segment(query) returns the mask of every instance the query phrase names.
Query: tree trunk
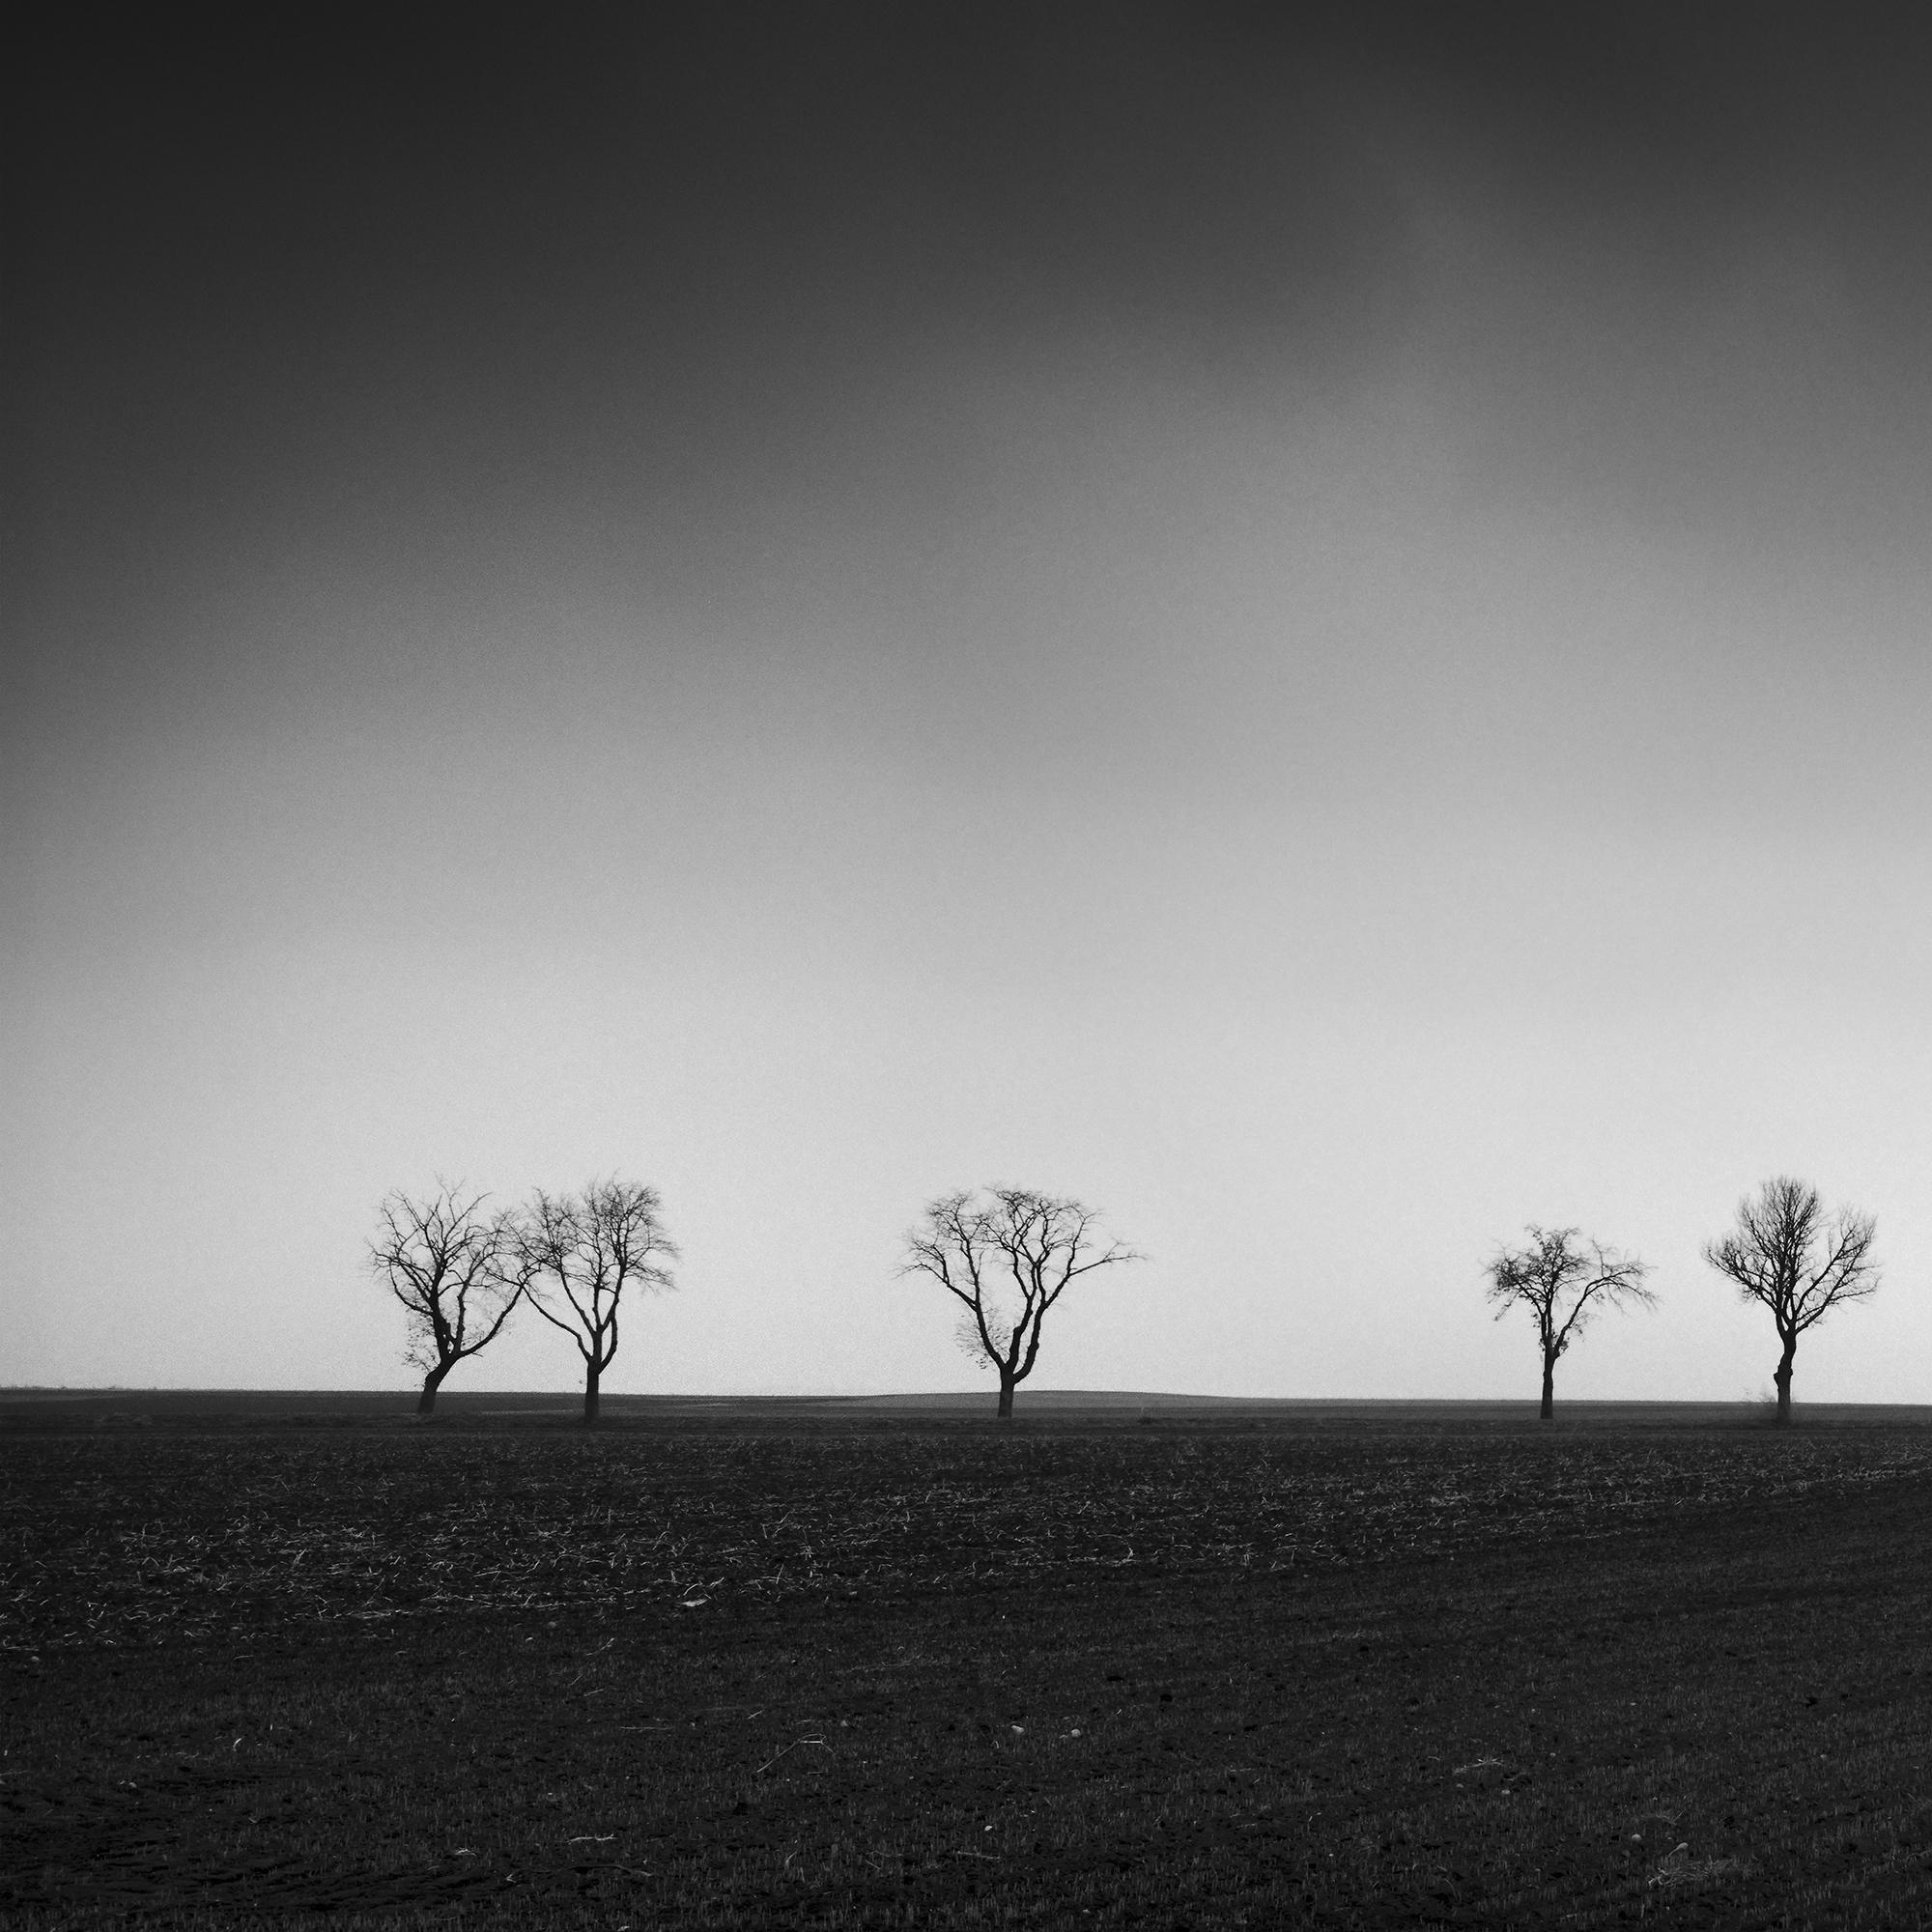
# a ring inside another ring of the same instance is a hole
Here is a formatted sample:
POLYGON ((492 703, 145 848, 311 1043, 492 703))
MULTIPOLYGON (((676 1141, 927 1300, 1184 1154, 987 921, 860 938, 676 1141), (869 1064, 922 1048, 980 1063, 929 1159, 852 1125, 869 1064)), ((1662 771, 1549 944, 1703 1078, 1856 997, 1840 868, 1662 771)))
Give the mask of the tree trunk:
POLYGON ((1016 1383, 1013 1377, 1003 1371, 1001 1377, 998 1409, 998 1417, 1003 1420, 1010 1420, 1013 1412, 1014 1394, 1016 1383))
POLYGON ((433 1414, 440 1382, 454 1365, 454 1361, 446 1361, 426 1372, 416 1410, 417 1417, 426 1417, 433 1414))
POLYGON ((1777 1398, 1776 1427, 1789 1427, 1791 1423, 1791 1388, 1796 1343, 1796 1336, 1786 1340, 1782 1356, 1774 1377, 1777 1398))
POLYGON ((586 1359, 586 1370, 582 1424, 587 1428, 597 1424, 599 1409, 599 1385, 602 1364, 594 1357, 586 1359))
POLYGON ((1547 1358, 1544 1364, 1540 1414, 1540 1419, 1547 1422, 1553 1420, 1553 1360, 1547 1358))

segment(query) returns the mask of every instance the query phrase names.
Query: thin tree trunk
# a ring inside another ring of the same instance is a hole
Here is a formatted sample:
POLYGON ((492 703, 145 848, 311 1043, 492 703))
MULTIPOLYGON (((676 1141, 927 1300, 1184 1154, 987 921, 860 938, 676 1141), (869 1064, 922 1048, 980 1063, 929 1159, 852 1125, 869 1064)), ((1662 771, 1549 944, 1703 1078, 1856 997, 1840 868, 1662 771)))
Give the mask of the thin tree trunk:
POLYGON ((586 1373, 584 1393, 583 1425, 587 1428, 597 1424, 599 1409, 599 1386, 602 1364, 593 1356, 586 1359, 586 1373))
POLYGON ((1796 1341, 1795 1336, 1786 1342, 1779 1365, 1774 1376, 1777 1398, 1776 1427, 1790 1427, 1792 1418, 1791 1392, 1796 1341))
POLYGON ((425 1375, 416 1411, 417 1417, 426 1417, 434 1413, 440 1384, 454 1365, 453 1361, 444 1361, 428 1371, 425 1375))
POLYGON ((1547 1422, 1553 1420, 1553 1360, 1546 1359, 1543 1370, 1540 1419, 1547 1422))
POLYGON ((1015 1378, 1002 1371, 998 1408, 998 1417, 1003 1420, 1010 1420, 1013 1412, 1015 1378))

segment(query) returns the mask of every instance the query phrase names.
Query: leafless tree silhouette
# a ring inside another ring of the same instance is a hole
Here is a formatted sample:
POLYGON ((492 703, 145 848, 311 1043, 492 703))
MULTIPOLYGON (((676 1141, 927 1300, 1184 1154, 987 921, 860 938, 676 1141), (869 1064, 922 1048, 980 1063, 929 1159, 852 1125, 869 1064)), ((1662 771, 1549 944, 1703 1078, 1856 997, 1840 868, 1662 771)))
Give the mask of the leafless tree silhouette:
POLYGON ((612 1179, 588 1184, 580 1195, 552 1195, 539 1189, 514 1223, 514 1265, 524 1293, 540 1315, 572 1338, 585 1366, 583 1424, 596 1424, 601 1375, 614 1357, 618 1346, 620 1307, 626 1288, 664 1292, 676 1285, 664 1263, 679 1254, 662 1223, 660 1196, 654 1187, 612 1179))
POLYGON ((394 1293, 409 1319, 411 1337, 405 1359, 424 1374, 417 1414, 433 1414, 440 1386, 458 1362, 481 1350, 501 1331, 522 1293, 508 1262, 511 1245, 507 1218, 483 1214, 485 1197, 437 1179, 436 1192, 420 1201, 398 1189, 380 1204, 378 1233, 369 1244, 368 1264, 375 1277, 394 1293))
POLYGON ((968 1189, 943 1196, 929 1204, 923 1221, 909 1232, 902 1273, 926 1273, 962 1305, 959 1343, 968 1354, 992 1366, 999 1378, 998 1417, 1011 1419, 1015 1387, 1031 1374, 1038 1354, 1044 1319, 1072 1280, 1098 1268, 1143 1258, 1120 1242, 1101 1243, 1095 1230, 1096 1214, 1076 1200, 1055 1198, 1031 1189, 989 1187, 983 1202, 968 1189))
POLYGON ((1827 1217, 1816 1188, 1789 1177, 1775 1177, 1740 1202, 1735 1231, 1703 1248, 1705 1260, 1733 1282, 1746 1298, 1763 1304, 1772 1314, 1782 1350, 1776 1375, 1777 1427, 1790 1426, 1791 1387, 1798 1339, 1838 1304, 1868 1298, 1879 1287, 1879 1270, 1871 1252, 1875 1236, 1875 1218, 1847 1208, 1827 1217))
POLYGON ((1619 1256, 1596 1240, 1583 1238, 1577 1228, 1547 1230, 1532 1224, 1526 1230, 1530 1243, 1520 1250, 1503 1249, 1489 1265, 1489 1297, 1497 1304, 1496 1319, 1501 1320, 1518 1304, 1527 1308, 1536 1323, 1542 1361, 1541 1419, 1553 1418, 1553 1378, 1556 1364, 1596 1313, 1608 1306, 1655 1306, 1657 1296, 1643 1284, 1649 1266, 1634 1258, 1619 1256))

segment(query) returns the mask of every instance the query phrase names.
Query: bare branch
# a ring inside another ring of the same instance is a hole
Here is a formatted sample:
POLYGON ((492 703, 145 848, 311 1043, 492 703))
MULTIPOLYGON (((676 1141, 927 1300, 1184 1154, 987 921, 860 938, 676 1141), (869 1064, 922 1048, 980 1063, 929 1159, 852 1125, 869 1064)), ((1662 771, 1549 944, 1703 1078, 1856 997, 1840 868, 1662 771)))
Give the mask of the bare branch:
POLYGON ((1501 1249, 1488 1266, 1488 1296, 1495 1304, 1498 1321, 1519 1305, 1527 1308, 1536 1323, 1543 1367, 1542 1418, 1553 1416, 1553 1383, 1555 1364, 1599 1312, 1606 1307, 1656 1306, 1657 1296, 1645 1284, 1649 1265, 1634 1257, 1623 1256, 1594 1239, 1585 1240, 1577 1228, 1548 1229, 1528 1226, 1529 1245, 1518 1250, 1501 1249))
POLYGON ((1816 1188, 1788 1176, 1776 1176, 1740 1202, 1734 1231, 1703 1248, 1705 1261, 1735 1285, 1743 1296, 1770 1311, 1782 1349, 1774 1378, 1778 1392, 1778 1424, 1789 1425, 1791 1378, 1799 1337, 1838 1305, 1869 1298, 1880 1285, 1880 1271, 1872 1252, 1877 1228, 1873 1217, 1846 1208, 1827 1218, 1816 1188))
POLYGON ((679 1251, 663 1225, 661 1198, 654 1187, 612 1179, 590 1182, 579 1195, 552 1195, 539 1188, 514 1224, 512 1249, 524 1294, 542 1317, 571 1338, 585 1366, 585 1423, 596 1421, 601 1375, 617 1353, 621 1301, 627 1288, 659 1293, 676 1286, 666 1262, 676 1259, 679 1251))
POLYGON ((1045 1316, 1074 1277, 1141 1256, 1118 1241, 1096 1248, 1092 1237, 1096 1215, 1078 1201, 1051 1197, 1036 1190, 994 1186, 982 1201, 965 1189, 929 1202, 923 1221, 909 1232, 901 1274, 928 1274, 964 1308, 957 1337, 966 1353, 990 1365, 1000 1378, 1000 1416, 1010 1418, 1014 1387, 1031 1374, 1039 1352, 1045 1316))
POLYGON ((411 1335, 405 1358, 425 1377, 417 1412, 432 1413, 439 1386, 458 1362, 485 1348, 501 1330, 522 1296, 522 1286, 505 1264, 510 1245, 505 1219, 483 1214, 485 1196, 438 1179, 433 1194, 419 1200, 399 1189, 387 1196, 378 1208, 378 1231, 368 1247, 367 1265, 404 1308, 411 1335))

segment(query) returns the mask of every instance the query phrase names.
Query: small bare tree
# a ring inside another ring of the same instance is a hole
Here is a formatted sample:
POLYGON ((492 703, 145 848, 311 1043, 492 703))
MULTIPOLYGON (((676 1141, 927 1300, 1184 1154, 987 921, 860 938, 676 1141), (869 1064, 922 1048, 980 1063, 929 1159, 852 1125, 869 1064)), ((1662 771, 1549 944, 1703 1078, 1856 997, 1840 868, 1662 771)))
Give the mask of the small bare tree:
POLYGON ((1702 1250, 1708 1263, 1734 1283, 1746 1298, 1763 1304, 1773 1316, 1782 1351, 1775 1376, 1777 1427, 1790 1426, 1791 1387, 1798 1339, 1838 1304, 1869 1298, 1879 1285, 1879 1269, 1871 1252, 1875 1236, 1875 1218, 1847 1208, 1827 1217, 1816 1189, 1790 1177, 1775 1177, 1739 1204, 1736 1230, 1702 1250))
POLYGON ((424 1375, 416 1413, 433 1414, 440 1386, 458 1362, 481 1350, 503 1329, 522 1293, 506 1263, 511 1246, 506 1217, 483 1214, 485 1197, 438 1180, 435 1192, 421 1201, 399 1189, 385 1198, 378 1209, 379 1231, 369 1244, 368 1266, 404 1307, 412 1334, 405 1358, 424 1375))
POLYGON ((1032 1373, 1039 1350, 1044 1318, 1073 1279, 1101 1267, 1143 1258, 1118 1241, 1101 1242, 1095 1231, 1096 1214, 1076 1200, 1056 1198, 1030 1189, 990 1187, 983 1201, 966 1189, 929 1203, 923 1221, 909 1232, 902 1272, 928 1274, 962 1305, 958 1340, 967 1354, 993 1367, 999 1378, 998 1416, 1011 1419, 1015 1387, 1032 1373))
POLYGON ((614 1357, 618 1346, 620 1307, 626 1288, 664 1292, 676 1286, 665 1263, 679 1254, 662 1223, 662 1200, 654 1187, 612 1179, 588 1184, 580 1195, 552 1195, 539 1189, 515 1224, 515 1268, 525 1293, 539 1314, 572 1338, 585 1366, 583 1424, 596 1424, 601 1375, 614 1357))
POLYGON ((1593 1239, 1585 1240, 1577 1228, 1547 1230, 1531 1224, 1526 1230, 1530 1243, 1521 1249, 1501 1251, 1488 1266, 1490 1299, 1498 1304, 1495 1319, 1500 1320, 1519 1304, 1528 1309, 1536 1324, 1542 1360, 1541 1420, 1552 1420, 1554 1366, 1597 1312, 1605 1307, 1624 1305, 1655 1306, 1657 1297, 1643 1283, 1649 1267, 1637 1259, 1619 1256, 1593 1239))

